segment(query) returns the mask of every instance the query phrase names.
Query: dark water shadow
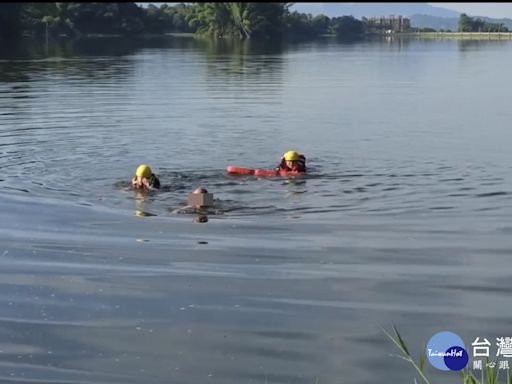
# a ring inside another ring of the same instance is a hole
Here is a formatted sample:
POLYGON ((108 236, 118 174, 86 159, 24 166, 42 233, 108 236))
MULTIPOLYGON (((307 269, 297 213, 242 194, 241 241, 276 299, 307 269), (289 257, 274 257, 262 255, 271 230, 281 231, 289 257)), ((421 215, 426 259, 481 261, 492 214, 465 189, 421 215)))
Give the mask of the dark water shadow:
POLYGON ((482 49, 489 49, 489 47, 493 47, 502 49, 507 47, 510 43, 510 39, 498 40, 472 40, 458 39, 457 42, 458 51, 463 52, 476 51, 482 49))
POLYGON ((283 42, 277 41, 267 42, 249 40, 221 39, 208 39, 202 38, 195 41, 199 50, 205 57, 209 75, 208 79, 217 86, 219 79, 226 83, 238 83, 245 80, 254 82, 272 76, 275 82, 279 83, 283 70, 283 59, 282 55, 284 48, 283 42))

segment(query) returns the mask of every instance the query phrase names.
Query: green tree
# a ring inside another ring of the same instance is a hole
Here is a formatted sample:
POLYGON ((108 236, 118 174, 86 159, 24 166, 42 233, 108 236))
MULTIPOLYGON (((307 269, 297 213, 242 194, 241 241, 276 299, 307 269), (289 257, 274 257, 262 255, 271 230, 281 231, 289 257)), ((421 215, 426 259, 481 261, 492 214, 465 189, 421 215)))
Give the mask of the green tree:
POLYGON ((23 29, 32 31, 38 34, 44 34, 47 27, 51 34, 58 34, 77 35, 90 33, 119 34, 134 34, 141 33, 144 28, 144 11, 134 3, 74 3, 56 2, 54 3, 23 3, 20 18, 23 29))
POLYGON ((49 28, 49 32, 53 32, 58 29, 59 19, 58 17, 56 3, 23 3, 21 7, 20 19, 21 27, 24 31, 30 31, 37 35, 44 34, 46 30, 47 24, 49 28))
MULTIPOLYGON (((152 33, 162 33, 170 31, 172 28, 172 18, 165 11, 166 8, 162 7, 158 8, 152 4, 149 4, 144 13, 144 23, 146 31, 152 33)), ((168 4, 163 4, 166 6, 168 4)))
POLYGON ((472 20, 467 14, 463 13, 462 13, 459 18, 458 31, 461 32, 471 32, 472 30, 472 20))
MULTIPOLYGON (((284 16, 288 11, 289 3, 260 3, 255 2, 251 3, 246 3, 245 12, 245 20, 248 27, 249 34, 244 37, 249 37, 253 36, 266 38, 279 35, 284 31, 284 16)), ((236 17, 234 13, 233 14, 235 22, 235 26, 237 26, 236 17)))
POLYGON ((459 18, 459 22, 458 31, 461 32, 508 32, 508 29, 501 23, 491 23, 486 21, 479 18, 474 19, 470 17, 463 13, 459 18))
POLYGON ((306 14, 295 11, 294 12, 287 14, 285 18, 285 22, 287 30, 290 36, 295 37, 305 37, 314 36, 316 33, 313 25, 312 18, 312 14, 306 14))
POLYGON ((329 31, 329 29, 331 22, 330 18, 324 15, 316 15, 312 20, 312 24, 315 34, 327 34, 329 31))
POLYGON ((252 32, 256 26, 255 25, 254 14, 251 9, 251 3, 231 2, 233 3, 225 3, 233 22, 233 26, 238 33, 240 38, 248 38, 251 36, 252 32))
POLYGON ((189 25, 196 29, 199 34, 203 34, 212 35, 216 37, 224 37, 228 30, 232 24, 230 14, 224 3, 199 3, 193 8, 191 13, 188 16, 189 25))
POLYGON ((268 37, 276 35, 283 31, 283 18, 288 7, 287 3, 239 3, 225 2, 223 3, 198 3, 188 17, 189 24, 193 27, 197 29, 198 33, 212 35, 216 37, 237 36, 242 39, 253 37, 268 37))
POLYGON ((471 24, 471 32, 481 32, 486 31, 486 24, 483 20, 479 19, 472 19, 471 24))
POLYGON ((364 29, 363 22, 357 19, 352 16, 344 16, 340 17, 336 17, 331 19, 331 29, 336 35, 338 37, 346 39, 352 39, 360 37, 364 33, 364 29))
POLYGON ((172 17, 172 30, 176 32, 195 32, 198 30, 189 24, 188 20, 193 13, 196 6, 194 5, 183 4, 179 4, 173 7, 169 7, 164 11, 172 17))

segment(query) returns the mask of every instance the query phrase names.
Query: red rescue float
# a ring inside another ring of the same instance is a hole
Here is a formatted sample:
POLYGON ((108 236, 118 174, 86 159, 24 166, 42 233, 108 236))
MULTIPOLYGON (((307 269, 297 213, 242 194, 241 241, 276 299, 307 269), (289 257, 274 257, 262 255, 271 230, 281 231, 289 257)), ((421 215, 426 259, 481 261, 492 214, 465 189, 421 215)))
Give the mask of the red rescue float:
POLYGON ((300 176, 306 174, 303 172, 291 171, 279 170, 279 171, 271 169, 255 169, 243 167, 233 166, 227 166, 227 172, 231 174, 246 175, 253 175, 259 177, 267 177, 284 176, 282 177, 291 176, 300 176))
POLYGON ((279 176, 279 172, 275 170, 267 169, 257 169, 254 171, 254 175, 260 177, 266 177, 279 176))
POLYGON ((305 172, 291 171, 280 170, 279 173, 280 176, 298 176, 305 175, 305 172))
POLYGON ((227 172, 231 174, 248 175, 253 175, 254 173, 254 169, 242 167, 234 166, 228 166, 227 168, 227 172))

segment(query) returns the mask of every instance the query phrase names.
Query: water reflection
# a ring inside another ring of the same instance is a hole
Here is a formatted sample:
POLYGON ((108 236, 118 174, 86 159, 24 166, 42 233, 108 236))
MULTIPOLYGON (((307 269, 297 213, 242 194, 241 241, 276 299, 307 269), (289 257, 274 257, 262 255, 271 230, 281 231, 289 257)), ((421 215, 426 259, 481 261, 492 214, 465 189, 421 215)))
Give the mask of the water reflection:
POLYGON ((156 214, 149 212, 149 207, 151 207, 152 200, 149 195, 155 192, 153 191, 146 191, 138 189, 133 188, 133 193, 135 205, 135 216, 143 217, 147 217, 156 216, 156 214))
POLYGON ((475 51, 490 47, 497 48, 502 48, 506 47, 510 45, 511 40, 507 39, 501 40, 484 40, 486 39, 479 40, 475 40, 457 39, 457 44, 459 51, 463 52, 470 51, 475 51))
POLYGON ((0 82, 24 82, 28 85, 30 81, 39 78, 45 79, 54 76, 60 77, 59 83, 76 80, 89 79, 96 81, 114 81, 118 79, 125 79, 132 73, 133 69, 130 58, 120 57, 113 59, 77 58, 72 56, 70 51, 69 55, 62 53, 62 55, 40 58, 34 57, 30 59, 11 61, 4 61, 0 62, 0 82))
POLYGON ((167 36, 158 38, 137 38, 131 39, 112 37, 51 40, 48 45, 39 40, 23 39, 20 43, 4 46, 0 53, 0 81, 10 82, 31 80, 26 73, 33 75, 40 71, 49 71, 62 73, 67 77, 85 77, 97 80, 105 80, 113 78, 123 78, 132 71, 131 58, 136 52, 142 50, 161 49, 193 50, 204 54, 209 68, 213 75, 224 74, 226 80, 234 76, 257 78, 268 74, 279 75, 282 71, 282 54, 284 49, 284 42, 276 41, 271 44, 247 40, 243 41, 226 39, 219 40, 189 37, 173 37, 167 36), (41 67, 40 63, 31 60, 43 60, 45 65, 41 67), (13 58, 17 62, 10 62, 13 58))
POLYGON ((271 74, 279 74, 283 71, 282 62, 283 42, 277 41, 266 45, 262 42, 249 40, 223 39, 197 39, 197 45, 203 52, 206 58, 209 70, 213 76, 217 76, 222 75, 226 81, 237 81, 244 78, 256 79, 260 76, 271 74))
POLYGON ((199 216, 195 216, 193 220, 194 223, 204 223, 208 222, 208 216, 206 215, 197 215, 199 216))
POLYGON ((101 37, 103 38, 63 39, 54 39, 49 41, 47 45, 44 40, 36 39, 21 39, 15 44, 4 45, 0 53, 0 59, 29 59, 52 57, 69 58, 79 56, 112 56, 116 57, 134 54, 138 50, 143 49, 152 43, 160 46, 169 39, 157 39, 156 41, 136 38, 132 39, 109 37, 101 37))
MULTIPOLYGON (((20 71, 19 64, 10 62, 0 61, 0 82, 10 83, 8 82, 17 83, 24 83, 29 82, 30 78, 26 72, 20 71)), ((25 84, 19 87, 29 88, 27 87, 29 86, 25 84)))
POLYGON ((382 37, 381 41, 384 41, 389 44, 387 45, 391 48, 395 49, 399 51, 405 50, 410 48, 411 41, 414 41, 413 38, 409 38, 400 36, 390 35, 392 36, 388 36, 382 37))

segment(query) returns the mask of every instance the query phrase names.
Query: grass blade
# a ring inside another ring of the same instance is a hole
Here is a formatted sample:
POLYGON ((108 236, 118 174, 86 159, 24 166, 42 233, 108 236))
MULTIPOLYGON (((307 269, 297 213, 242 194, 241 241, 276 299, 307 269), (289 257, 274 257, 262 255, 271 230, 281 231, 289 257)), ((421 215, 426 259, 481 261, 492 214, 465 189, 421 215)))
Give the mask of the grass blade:
POLYGON ((403 340, 396 327, 393 324, 393 329, 399 342, 403 349, 409 357, 410 356, 411 356, 406 346, 404 341, 403 340))

